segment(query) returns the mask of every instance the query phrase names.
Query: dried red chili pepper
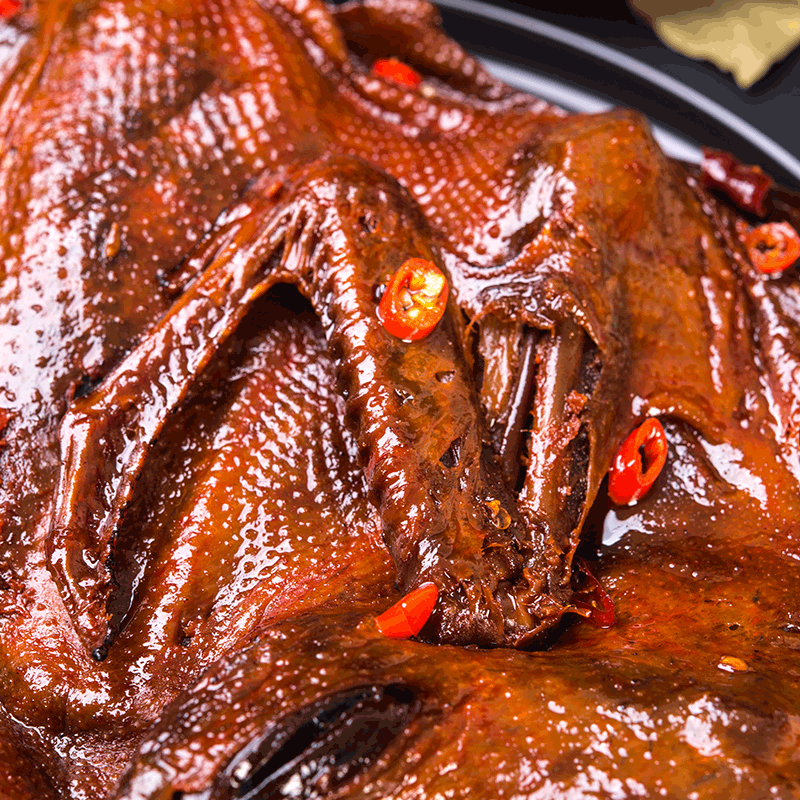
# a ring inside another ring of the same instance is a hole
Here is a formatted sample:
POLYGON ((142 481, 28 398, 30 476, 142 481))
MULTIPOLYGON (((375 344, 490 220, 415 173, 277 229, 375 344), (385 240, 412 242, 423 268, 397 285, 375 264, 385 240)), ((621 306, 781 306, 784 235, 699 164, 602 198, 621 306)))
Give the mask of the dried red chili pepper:
POLYGON ((21 2, 18 0, 0 0, 0 19, 9 19, 18 12, 21 6, 21 2))
POLYGON ((378 309, 378 316, 387 331, 397 337, 406 340, 417 340, 425 337, 434 329, 443 316, 446 307, 448 294, 448 285, 445 275, 431 262, 417 257, 407 260, 391 278, 381 299, 378 309))
POLYGON ((576 559, 577 565, 586 578, 589 585, 583 589, 574 593, 572 597, 572 605, 587 611, 586 618, 598 627, 603 628, 612 627, 616 622, 616 614, 613 600, 590 570, 586 562, 581 559, 576 559))
POLYGON ((704 149, 701 170, 704 185, 721 190, 742 209, 761 217, 766 214, 765 201, 774 181, 757 166, 744 165, 733 156, 723 151, 704 149))
POLYGON ((751 261, 756 269, 765 274, 781 272, 794 264, 800 256, 800 237, 793 227, 785 222, 763 224, 753 229, 744 237, 744 243, 751 261))
POLYGON ((431 615, 438 598, 438 590, 434 583, 425 583, 415 589, 376 618, 377 625, 382 634, 390 638, 403 639, 418 635, 431 615))
POLYGON ((632 432, 623 443, 615 456, 609 471, 608 494, 615 505, 628 505, 640 499, 652 486, 665 464, 668 446, 663 427, 657 419, 650 418, 632 432))
POLYGON ((372 66, 372 74, 381 77, 394 83, 400 86, 415 89, 420 85, 422 79, 419 73, 411 67, 404 63, 394 58, 376 60, 372 66))

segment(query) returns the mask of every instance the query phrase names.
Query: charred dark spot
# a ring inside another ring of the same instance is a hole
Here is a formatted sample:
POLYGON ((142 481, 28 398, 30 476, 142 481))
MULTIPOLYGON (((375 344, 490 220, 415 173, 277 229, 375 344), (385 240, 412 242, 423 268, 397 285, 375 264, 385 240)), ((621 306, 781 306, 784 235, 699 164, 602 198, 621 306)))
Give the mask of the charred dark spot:
POLYGON ((451 469, 458 465, 460 459, 460 455, 462 444, 462 436, 453 441, 445 452, 439 459, 441 464, 446 468, 451 469))
POLYGON ((519 363, 516 384, 506 416, 490 431, 494 448, 500 457, 503 465, 504 474, 509 488, 516 493, 522 490, 527 472, 522 455, 528 452, 533 418, 531 411, 537 373, 536 354, 536 345, 542 335, 541 331, 531 328, 526 328, 520 340, 519 363))
POLYGON ((800 624, 792 622, 787 622, 781 626, 781 630, 785 632, 785 633, 800 634, 800 624))
POLYGON ((91 654, 92 658, 95 662, 100 663, 104 661, 107 657, 108 653, 108 646, 105 642, 104 644, 94 649, 91 654))
POLYGON ((600 379, 602 371, 602 361, 600 352, 596 344, 592 341, 590 337, 586 335, 585 340, 585 348, 583 353, 578 383, 576 387, 576 391, 583 395, 590 396, 594 393, 596 387, 600 379))
POLYGON ((590 443, 586 427, 582 425, 571 445, 571 457, 569 469, 569 493, 566 497, 564 508, 569 525, 572 530, 578 523, 586 500, 588 485, 588 473, 590 453, 590 443))
POLYGON ((72 395, 72 399, 81 399, 86 397, 94 391, 94 390, 101 381, 101 376, 93 376, 86 374, 79 378, 74 388, 72 395))
POLYGON ((474 384, 479 392, 483 389, 484 376, 485 366, 484 359, 480 351, 481 331, 480 325, 474 325, 470 327, 470 322, 462 310, 462 317, 465 321, 469 335, 465 343, 465 354, 467 357, 467 363, 471 363, 474 384))
POLYGON ((310 800, 329 795, 370 767, 417 713, 419 706, 412 691, 405 687, 393 685, 387 687, 371 686, 334 694, 284 718, 268 736, 249 745, 234 758, 218 781, 211 797, 243 800, 288 796, 310 800))
POLYGON ((413 401, 415 396, 409 392, 398 387, 395 387, 394 391, 397 399, 400 405, 402 406, 413 401))
POLYGON ((373 234, 378 228, 379 221, 376 216, 372 211, 367 210, 360 215, 359 219, 359 223, 366 234, 373 234))

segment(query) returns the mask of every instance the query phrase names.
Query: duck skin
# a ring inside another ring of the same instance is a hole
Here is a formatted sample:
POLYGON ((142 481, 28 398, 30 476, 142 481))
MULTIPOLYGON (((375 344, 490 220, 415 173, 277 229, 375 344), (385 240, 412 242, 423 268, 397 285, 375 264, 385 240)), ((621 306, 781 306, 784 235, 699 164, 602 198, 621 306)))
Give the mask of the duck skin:
MULTIPOLYGON (((2 389, 0 611, 1 788, 13 797, 433 797, 652 796, 793 797, 800 785, 796 755, 796 521, 798 513, 797 289, 794 270, 768 278, 752 264, 740 232, 752 224, 705 190, 691 171, 663 157, 642 118, 630 110, 573 117, 500 84, 444 35, 428 4, 370 0, 332 8, 320 2, 28 3, 0 29, 0 206, 2 389), (409 256, 425 257, 446 272, 451 291, 445 316, 429 337, 409 344, 387 333, 376 314, 381 287, 409 256), (649 415, 665 418, 671 455, 649 497, 632 509, 609 509, 602 483, 618 446, 649 415), (608 544, 597 571, 616 601, 618 624, 609 630, 557 625, 574 614, 572 561, 580 542, 598 535, 608 544), (441 596, 419 642, 392 642, 379 634, 372 617, 404 593, 432 579, 441 596), (419 71, 420 86, 401 86, 372 74, 373 62, 393 55, 419 71), (464 649, 453 645, 513 645, 518 652, 464 649)), ((774 219, 796 214, 792 197, 773 201, 774 219)))
POLYGON ((95 391, 75 401, 61 424, 63 464, 47 553, 77 629, 99 659, 109 641, 107 614, 115 533, 147 460, 147 452, 204 368, 252 306, 274 283, 294 283, 311 301, 325 328, 332 348, 341 355, 341 380, 348 413, 355 421, 367 479, 384 523, 384 538, 397 563, 400 583, 408 589, 432 580, 441 590, 440 606, 431 623, 434 639, 455 643, 512 644, 552 625, 563 611, 565 594, 552 596, 548 544, 541 530, 525 523, 484 442, 478 403, 462 352, 458 311, 452 303, 445 319, 425 341, 406 343, 386 331, 375 313, 375 294, 409 256, 434 258, 422 217, 402 191, 362 162, 340 158, 311 165, 299 175, 284 202, 260 204, 260 186, 253 189, 254 200, 213 250, 217 255, 153 330, 95 391))

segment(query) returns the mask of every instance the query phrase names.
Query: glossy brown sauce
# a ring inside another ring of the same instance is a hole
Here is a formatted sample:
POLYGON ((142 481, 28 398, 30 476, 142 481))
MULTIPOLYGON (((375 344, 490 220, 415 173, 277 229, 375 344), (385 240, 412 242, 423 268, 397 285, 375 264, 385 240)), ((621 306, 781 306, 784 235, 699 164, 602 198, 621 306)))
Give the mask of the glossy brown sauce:
MULTIPOLYGON (((800 305, 795 269, 768 279, 754 270, 735 232, 736 214, 658 150, 642 117, 631 111, 572 117, 498 83, 441 32, 433 9, 414 0, 328 7, 318 2, 42 2, 0 25, 0 417, 4 427, 0 464, 0 796, 18 798, 438 797, 547 798, 793 798, 800 793, 799 333, 800 305), (373 315, 379 289, 403 259, 429 257, 447 270, 454 293, 444 320, 426 340, 410 345, 390 338, 373 315), (617 446, 637 423, 651 414, 664 420, 670 445, 667 465, 649 494, 631 509, 608 508, 603 480, 617 446), (420 642, 380 637, 373 616, 428 578, 441 588, 441 600, 420 642), (618 624, 601 631, 569 612, 573 555, 580 542, 616 605, 618 624), (424 78, 413 92, 369 75, 371 61, 388 55, 408 61, 424 78), (499 501, 511 521, 503 528, 487 510, 499 501)), ((792 218, 791 199, 773 205, 792 218)))

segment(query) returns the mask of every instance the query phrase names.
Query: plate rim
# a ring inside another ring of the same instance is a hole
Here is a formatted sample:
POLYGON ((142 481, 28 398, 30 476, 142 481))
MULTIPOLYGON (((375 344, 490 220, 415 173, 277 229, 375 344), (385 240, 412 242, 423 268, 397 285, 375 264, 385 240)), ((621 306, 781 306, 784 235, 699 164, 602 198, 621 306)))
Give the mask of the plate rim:
POLYGON ((643 84, 669 97, 675 102, 691 108, 694 113, 747 142, 779 167, 800 186, 800 159, 757 127, 709 96, 661 70, 613 46, 536 17, 534 9, 528 14, 488 3, 483 0, 432 0, 436 6, 449 13, 470 17, 508 27, 540 40, 563 47, 602 64, 606 67, 622 73, 633 82, 643 84))

